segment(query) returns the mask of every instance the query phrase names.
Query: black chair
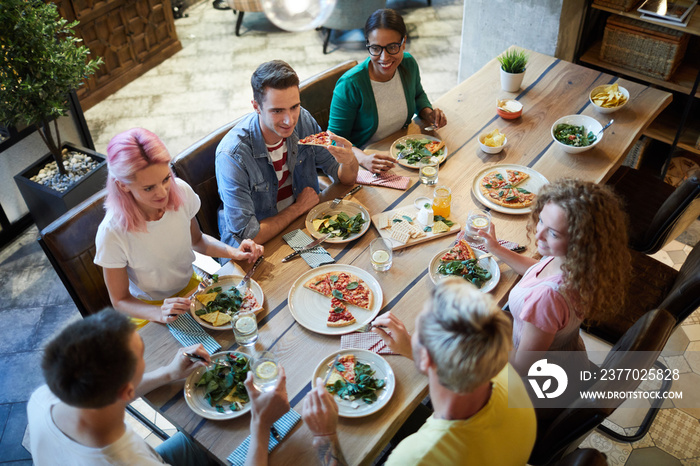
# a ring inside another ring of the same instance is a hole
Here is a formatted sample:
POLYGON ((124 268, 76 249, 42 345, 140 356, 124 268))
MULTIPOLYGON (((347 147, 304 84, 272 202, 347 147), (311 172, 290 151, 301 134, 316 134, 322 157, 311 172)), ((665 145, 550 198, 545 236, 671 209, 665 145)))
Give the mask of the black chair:
POLYGON ((616 171, 607 183, 622 197, 625 202, 630 224, 630 248, 648 254, 653 254, 684 231, 700 214, 700 180, 697 172, 688 177, 678 188, 674 188, 654 176, 642 171, 623 166, 616 171))
POLYGON ((678 273, 676 278, 670 291, 659 307, 666 309, 676 318, 677 326, 682 322, 700 306, 700 243, 695 245, 678 273))
MULTIPOLYGON (((576 448, 590 432, 601 424, 625 400, 621 399, 606 400, 605 404, 601 400, 577 399, 566 408, 554 410, 555 416, 545 416, 551 421, 543 421, 544 416, 538 416, 538 433, 536 442, 528 463, 532 465, 545 465, 554 464, 567 453, 576 448)), ((634 324, 612 348, 599 369, 648 369, 653 366, 676 324, 676 320, 668 311, 657 309, 648 312, 634 324)), ((593 391, 623 390, 634 391, 641 381, 630 380, 622 385, 606 380, 598 380, 586 389, 593 391)), ((652 417, 648 422, 649 426, 664 399, 659 399, 658 407, 655 403, 647 417, 652 417)), ((667 387, 661 387, 667 391, 670 387, 670 382, 667 387)))
POLYGON ((324 71, 305 80, 300 83, 300 96, 301 106, 311 113, 311 114, 324 131, 328 129, 329 115, 331 103, 335 86, 339 78, 347 71, 357 65, 357 60, 350 60, 324 71))
POLYGON ((568 454, 556 463, 556 466, 607 466, 607 458, 605 454, 593 448, 586 448, 584 449, 577 449, 568 454))

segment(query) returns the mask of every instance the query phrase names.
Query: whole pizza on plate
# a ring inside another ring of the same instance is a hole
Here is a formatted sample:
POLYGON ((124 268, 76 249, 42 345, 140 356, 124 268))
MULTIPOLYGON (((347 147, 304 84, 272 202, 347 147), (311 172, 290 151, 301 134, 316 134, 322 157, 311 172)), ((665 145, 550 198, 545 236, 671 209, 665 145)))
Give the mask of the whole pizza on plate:
POLYGON ((522 171, 507 169, 505 176, 498 170, 487 173, 479 182, 479 187, 483 195, 492 202, 505 207, 520 208, 529 207, 534 201, 536 194, 518 186, 530 177, 528 174, 522 171))
POLYGON ((368 310, 372 307, 373 298, 372 291, 364 281, 355 275, 347 272, 337 271, 331 271, 313 277, 305 283, 304 287, 330 298, 331 298, 329 315, 327 321, 327 327, 339 327, 354 324, 356 320, 351 311, 347 308, 346 303, 368 310))

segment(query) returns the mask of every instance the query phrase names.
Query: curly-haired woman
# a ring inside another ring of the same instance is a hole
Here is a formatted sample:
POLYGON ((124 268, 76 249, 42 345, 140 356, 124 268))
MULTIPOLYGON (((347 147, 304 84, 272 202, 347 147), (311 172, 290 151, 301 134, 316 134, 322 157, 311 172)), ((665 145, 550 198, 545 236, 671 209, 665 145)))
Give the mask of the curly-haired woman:
POLYGON ((262 254, 263 248, 250 240, 243 241, 239 248, 233 248, 202 232, 195 218, 202 202, 187 183, 175 177, 169 165, 171 157, 162 141, 150 131, 140 128, 135 128, 116 135, 107 146, 108 178, 107 182, 106 215, 97 231, 95 263, 102 266, 106 285, 114 308, 135 318, 138 325, 144 325, 148 320, 169 323, 189 310, 190 300, 184 296, 197 287, 198 282, 193 274, 194 251, 207 255, 251 262, 262 254))
POLYGON ((625 217, 619 200, 608 188, 593 183, 570 179, 563 179, 544 187, 538 195, 528 226, 529 235, 534 234, 541 260, 522 256, 499 245, 493 224, 489 232, 479 232, 486 241, 487 249, 524 277, 509 294, 509 307, 514 320, 513 342, 516 353, 512 363, 520 373, 526 372, 531 362, 527 351, 559 351, 586 350, 579 335, 579 327, 583 319, 596 320, 619 309, 623 302, 630 272, 630 257, 627 247, 628 240, 625 217))

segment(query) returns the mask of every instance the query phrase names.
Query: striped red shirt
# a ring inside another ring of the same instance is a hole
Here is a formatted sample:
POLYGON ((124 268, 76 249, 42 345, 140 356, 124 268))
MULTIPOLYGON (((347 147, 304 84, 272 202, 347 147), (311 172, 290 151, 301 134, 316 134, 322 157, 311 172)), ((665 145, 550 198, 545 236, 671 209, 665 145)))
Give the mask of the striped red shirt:
POLYGON ((282 139, 279 143, 272 145, 266 145, 275 170, 278 181, 277 206, 278 212, 289 206, 294 202, 293 191, 290 174, 287 162, 287 150, 286 139, 282 139))

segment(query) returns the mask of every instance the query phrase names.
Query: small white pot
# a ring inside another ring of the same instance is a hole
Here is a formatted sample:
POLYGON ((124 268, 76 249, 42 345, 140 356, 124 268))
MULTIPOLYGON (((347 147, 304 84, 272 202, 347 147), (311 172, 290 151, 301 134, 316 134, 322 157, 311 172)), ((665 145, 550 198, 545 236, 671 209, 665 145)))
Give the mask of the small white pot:
POLYGON ((525 71, 521 73, 509 73, 500 68, 500 76, 502 89, 507 92, 517 92, 520 88, 524 77, 525 71))

